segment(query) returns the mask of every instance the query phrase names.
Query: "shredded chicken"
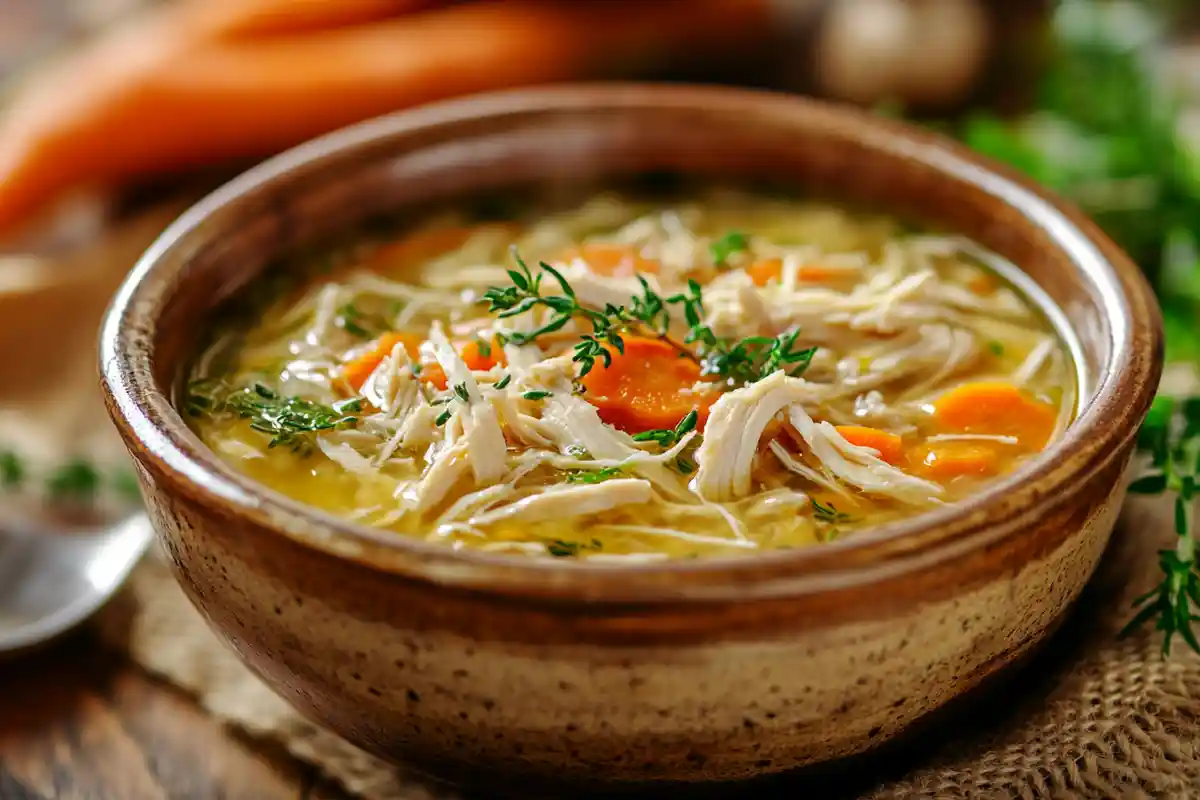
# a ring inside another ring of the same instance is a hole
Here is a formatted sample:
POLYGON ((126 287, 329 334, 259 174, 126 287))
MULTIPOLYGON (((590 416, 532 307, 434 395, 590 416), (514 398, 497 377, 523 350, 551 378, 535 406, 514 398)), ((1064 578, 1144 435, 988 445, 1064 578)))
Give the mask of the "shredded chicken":
POLYGON ((483 400, 477 383, 472 373, 443 332, 440 325, 435 324, 430 331, 430 341, 433 345, 436 358, 446 374, 448 383, 457 391, 460 386, 466 397, 450 401, 457 405, 456 415, 461 422, 472 471, 477 485, 485 485, 499 479, 504 473, 506 465, 507 445, 493 404, 483 400))
POLYGON ((621 506, 648 503, 653 497, 653 491, 650 483, 645 480, 628 478, 609 480, 599 484, 558 486, 472 517, 468 524, 479 526, 501 521, 518 519, 523 522, 563 519, 603 512, 621 506))
POLYGON ((747 495, 752 489, 752 473, 760 441, 767 426, 779 412, 790 405, 812 399, 809 384, 802 379, 789 377, 781 371, 754 384, 722 395, 713 406, 706 427, 704 440, 696 454, 698 469, 695 480, 696 489, 703 498, 717 502, 728 501, 747 495))
POLYGON ((792 405, 788 410, 787 418, 809 448, 814 458, 835 477, 861 491, 871 494, 889 497, 914 505, 928 505, 944 492, 940 485, 908 474, 880 459, 876 451, 851 444, 828 422, 815 423, 799 405, 792 405))

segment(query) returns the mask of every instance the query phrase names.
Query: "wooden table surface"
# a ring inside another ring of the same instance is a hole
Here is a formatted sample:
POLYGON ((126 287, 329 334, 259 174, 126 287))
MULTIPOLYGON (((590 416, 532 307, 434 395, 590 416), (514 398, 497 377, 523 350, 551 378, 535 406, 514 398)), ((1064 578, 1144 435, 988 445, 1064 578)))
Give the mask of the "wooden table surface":
POLYGON ((334 800, 344 795, 319 781, 314 771, 281 752, 270 752, 237 736, 209 717, 182 693, 147 676, 118 655, 107 651, 89 635, 81 632, 41 652, 0 664, 0 800, 279 800, 334 800))

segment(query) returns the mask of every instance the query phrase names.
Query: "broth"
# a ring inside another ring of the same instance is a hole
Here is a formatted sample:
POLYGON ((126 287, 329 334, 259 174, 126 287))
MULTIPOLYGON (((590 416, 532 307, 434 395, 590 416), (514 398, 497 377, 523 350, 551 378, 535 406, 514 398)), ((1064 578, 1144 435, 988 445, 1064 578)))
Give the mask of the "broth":
POLYGON ((616 562, 752 553, 761 549, 808 546, 963 499, 1036 454, 1063 432, 1074 413, 1076 388, 1069 352, 1041 312, 991 268, 990 255, 963 238, 914 233, 890 218, 819 202, 713 189, 679 199, 608 193, 565 211, 523 213, 492 221, 445 213, 414 227, 377 231, 283 265, 280 285, 261 287, 268 299, 219 328, 193 370, 185 402, 195 430, 228 464, 277 491, 357 522, 462 548, 616 562))

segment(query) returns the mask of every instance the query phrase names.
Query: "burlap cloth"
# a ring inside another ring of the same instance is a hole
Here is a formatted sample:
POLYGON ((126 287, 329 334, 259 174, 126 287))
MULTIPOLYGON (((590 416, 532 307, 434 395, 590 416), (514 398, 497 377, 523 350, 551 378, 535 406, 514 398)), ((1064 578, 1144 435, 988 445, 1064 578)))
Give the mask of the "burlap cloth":
MULTIPOLYGON (((958 722, 953 734, 936 737, 901 777, 882 783, 864 795, 869 798, 1082 797, 1200 798, 1200 659, 1179 645, 1169 659, 1161 658, 1158 635, 1146 630, 1120 642, 1115 635, 1129 615, 1129 599, 1156 583, 1155 551, 1171 537, 1159 504, 1140 502, 1125 519, 1075 614, 1006 692, 1003 701, 958 722)), ((102 244, 68 262, 27 261, 0 264, 0 440, 45 465, 80 451, 104 461, 123 457, 95 396, 92 333, 113 287, 137 253, 172 211, 165 209, 113 233, 102 244), (50 378, 34 383, 27 378, 34 374, 50 378)), ((211 714, 256 739, 280 745, 356 795, 373 800, 449 797, 447 790, 430 788, 402 769, 388 766, 300 718, 250 674, 217 640, 179 590, 160 559, 153 553, 137 570, 128 588, 92 623, 107 645, 122 651, 149 672, 186 690, 211 714)), ((1189 372, 1170 376, 1176 382, 1195 383, 1189 372)))

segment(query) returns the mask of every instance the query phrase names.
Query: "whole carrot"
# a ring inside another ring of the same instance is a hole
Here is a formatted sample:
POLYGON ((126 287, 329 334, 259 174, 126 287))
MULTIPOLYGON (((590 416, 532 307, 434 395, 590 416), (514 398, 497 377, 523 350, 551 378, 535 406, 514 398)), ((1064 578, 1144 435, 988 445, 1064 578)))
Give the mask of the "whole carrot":
MULTIPOLYGON (((261 23, 274 18, 268 10, 198 27, 193 6, 171 7, 134 22, 33 80, 0 119, 0 230, 15 226, 66 189, 229 160, 265 156, 326 131, 379 114, 433 100, 493 89, 616 74, 685 53, 699 53, 754 39, 768 27, 767 0, 667 0, 595 2, 488 0, 398 16, 371 17, 385 7, 371 0, 346 0, 355 8, 322 18, 331 25, 361 12, 369 23, 311 29, 329 9, 315 0, 303 0, 311 16, 292 18, 300 32, 261 23), (275 31, 274 35, 248 36, 248 31, 275 31)), ((268 0, 255 0, 260 10, 272 5, 268 0)))

